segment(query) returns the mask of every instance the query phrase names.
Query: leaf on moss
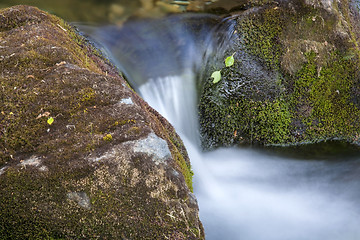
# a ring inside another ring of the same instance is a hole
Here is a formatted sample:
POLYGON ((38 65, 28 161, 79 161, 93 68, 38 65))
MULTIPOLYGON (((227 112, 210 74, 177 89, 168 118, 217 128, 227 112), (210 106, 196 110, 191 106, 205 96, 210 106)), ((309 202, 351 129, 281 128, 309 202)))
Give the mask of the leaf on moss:
POLYGON ((225 63, 226 67, 229 67, 233 65, 234 63, 234 58, 232 54, 231 56, 230 56, 225 59, 225 63))
POLYGON ((51 125, 52 125, 52 124, 54 121, 55 120, 51 117, 49 117, 47 121, 48 124, 51 125))
POLYGON ((221 79, 221 72, 219 71, 214 71, 211 76, 214 80, 213 81, 214 84, 220 81, 221 79))

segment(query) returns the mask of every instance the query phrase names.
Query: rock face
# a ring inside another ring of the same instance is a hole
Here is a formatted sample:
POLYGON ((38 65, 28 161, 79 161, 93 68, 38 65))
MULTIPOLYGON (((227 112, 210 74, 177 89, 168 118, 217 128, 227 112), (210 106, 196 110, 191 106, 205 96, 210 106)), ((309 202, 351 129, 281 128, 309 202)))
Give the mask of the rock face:
POLYGON ((32 7, 18 6, 0 11, 0 196, 0 237, 8 239, 204 239, 204 234, 198 215, 198 205, 192 192, 192 174, 188 157, 182 142, 170 124, 129 88, 126 82, 97 51, 62 20, 32 7))
POLYGON ((226 56, 218 60, 223 64, 209 69, 209 77, 214 70, 221 70, 222 80, 214 85, 210 77, 203 81, 203 90, 200 102, 200 115, 202 140, 204 148, 244 144, 279 145, 310 143, 331 139, 342 140, 359 144, 360 124, 359 84, 360 80, 359 18, 354 3, 347 1, 294 0, 290 1, 261 1, 254 7, 244 4, 243 10, 232 16, 236 20, 235 39, 226 56), (224 67, 224 59, 234 53, 235 64, 230 67, 224 67))

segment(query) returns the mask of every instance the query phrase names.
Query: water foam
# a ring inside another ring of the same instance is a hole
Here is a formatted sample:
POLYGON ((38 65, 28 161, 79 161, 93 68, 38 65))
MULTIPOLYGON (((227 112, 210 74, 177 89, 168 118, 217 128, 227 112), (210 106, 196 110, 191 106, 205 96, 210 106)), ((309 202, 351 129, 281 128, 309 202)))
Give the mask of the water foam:
POLYGON ((222 30, 212 23, 202 28, 202 34, 194 36, 195 31, 189 31, 188 21, 180 21, 181 17, 175 19, 132 23, 130 27, 122 30, 102 29, 93 37, 108 47, 118 65, 124 72, 129 81, 146 101, 170 121, 182 137, 188 151, 195 174, 194 187, 200 209, 200 217, 204 225, 207 239, 284 240, 316 240, 320 239, 335 240, 343 239, 350 240, 360 239, 360 210, 357 203, 359 199, 360 169, 359 157, 350 160, 329 162, 324 160, 307 161, 288 157, 281 157, 260 152, 254 149, 242 149, 236 148, 221 149, 203 153, 199 146, 197 110, 197 96, 196 77, 200 68, 220 47, 218 41, 210 41, 213 37, 220 38, 211 29, 222 30))

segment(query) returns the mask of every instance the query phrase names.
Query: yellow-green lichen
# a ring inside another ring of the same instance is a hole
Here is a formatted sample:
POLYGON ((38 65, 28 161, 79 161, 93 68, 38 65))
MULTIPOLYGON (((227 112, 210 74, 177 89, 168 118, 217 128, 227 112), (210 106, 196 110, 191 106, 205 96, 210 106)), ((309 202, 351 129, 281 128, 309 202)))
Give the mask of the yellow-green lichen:
POLYGON ((113 140, 113 138, 111 134, 108 134, 104 136, 103 139, 104 141, 108 141, 109 142, 113 140))
POLYGON ((185 181, 190 191, 193 192, 193 176, 194 174, 192 170, 191 171, 191 166, 185 161, 184 156, 179 152, 174 153, 176 162, 180 168, 183 175, 185 179, 185 181))
POLYGON ((129 120, 120 120, 115 122, 114 125, 116 126, 120 125, 121 126, 127 124, 136 124, 136 120, 132 119, 127 119, 129 120))

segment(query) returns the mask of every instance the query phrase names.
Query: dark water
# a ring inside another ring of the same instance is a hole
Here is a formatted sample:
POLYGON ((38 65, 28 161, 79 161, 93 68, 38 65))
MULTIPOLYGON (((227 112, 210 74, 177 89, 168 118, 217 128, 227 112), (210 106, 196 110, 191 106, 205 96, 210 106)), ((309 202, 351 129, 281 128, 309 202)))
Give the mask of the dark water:
POLYGON ((227 42, 232 35, 231 30, 234 22, 230 21, 225 21, 215 15, 205 14, 181 14, 159 19, 140 19, 128 22, 121 26, 109 26, 100 28, 92 31, 91 35, 96 41, 101 43, 108 48, 107 54, 112 56, 117 65, 125 74, 134 88, 137 89, 149 79, 170 76, 176 76, 188 71, 199 73, 207 59, 211 58, 223 53, 227 42))

